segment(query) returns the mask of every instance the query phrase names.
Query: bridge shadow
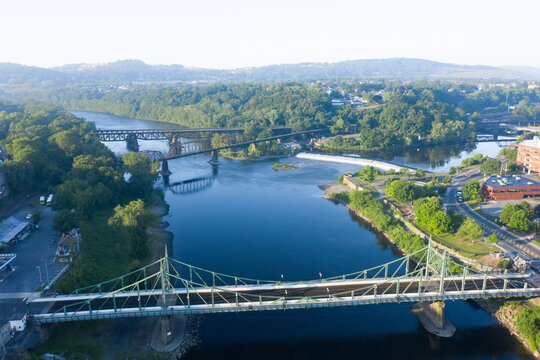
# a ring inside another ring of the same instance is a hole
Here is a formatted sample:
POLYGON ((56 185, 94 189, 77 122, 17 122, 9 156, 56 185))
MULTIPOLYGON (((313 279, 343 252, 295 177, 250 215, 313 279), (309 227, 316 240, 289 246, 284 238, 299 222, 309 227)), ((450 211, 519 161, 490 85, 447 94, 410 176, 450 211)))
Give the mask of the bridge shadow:
POLYGON ((218 174, 218 166, 213 166, 211 175, 184 180, 171 183, 168 181, 170 180, 168 175, 163 175, 163 187, 164 191, 169 191, 175 195, 186 195, 195 193, 207 190, 212 187, 213 183, 216 178, 218 174))

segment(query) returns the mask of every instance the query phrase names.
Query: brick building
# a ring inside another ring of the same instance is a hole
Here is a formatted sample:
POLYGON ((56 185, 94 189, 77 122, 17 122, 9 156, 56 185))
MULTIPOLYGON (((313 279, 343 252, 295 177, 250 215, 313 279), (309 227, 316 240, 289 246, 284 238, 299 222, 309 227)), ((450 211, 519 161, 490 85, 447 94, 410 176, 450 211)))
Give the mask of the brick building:
POLYGON ((497 200, 516 200, 528 198, 540 197, 540 182, 530 179, 514 175, 510 176, 490 176, 482 185, 483 198, 497 200))
POLYGON ((516 161, 519 168, 528 173, 540 173, 540 140, 536 135, 534 138, 529 140, 525 140, 518 144, 518 152, 516 161))

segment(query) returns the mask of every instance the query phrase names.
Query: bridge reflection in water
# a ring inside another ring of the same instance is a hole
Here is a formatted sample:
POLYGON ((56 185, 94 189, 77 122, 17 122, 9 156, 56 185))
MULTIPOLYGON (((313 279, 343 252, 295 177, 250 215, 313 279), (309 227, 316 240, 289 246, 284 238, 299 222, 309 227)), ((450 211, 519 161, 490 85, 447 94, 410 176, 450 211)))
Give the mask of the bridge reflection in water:
POLYGON ((208 189, 212 187, 214 181, 218 174, 218 167, 212 165, 212 174, 208 176, 204 176, 170 183, 169 181, 170 179, 168 175, 163 175, 163 187, 164 191, 169 191, 175 195, 185 195, 200 192, 208 189))
POLYGON ((373 268, 333 277, 304 281, 272 281, 251 279, 223 274, 196 267, 171 258, 167 254, 161 259, 138 270, 112 280, 77 290, 69 295, 60 295, 50 298, 35 298, 28 301, 29 313, 34 322, 40 323, 111 318, 254 311, 362 305, 395 302, 433 302, 451 300, 503 297, 527 297, 540 295, 537 275, 530 273, 501 273, 501 269, 485 267, 485 271, 477 271, 474 266, 464 265, 445 252, 435 248, 430 244, 414 253, 373 268))

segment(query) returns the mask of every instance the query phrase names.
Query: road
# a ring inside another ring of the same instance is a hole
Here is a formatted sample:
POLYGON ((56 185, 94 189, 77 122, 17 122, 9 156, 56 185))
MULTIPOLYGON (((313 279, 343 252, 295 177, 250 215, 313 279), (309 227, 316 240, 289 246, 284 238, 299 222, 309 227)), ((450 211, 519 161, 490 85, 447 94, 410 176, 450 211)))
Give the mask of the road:
MULTIPOLYGON (((48 207, 40 206, 42 220, 39 224, 40 228, 32 232, 28 237, 12 247, 9 251, 18 255, 13 262, 13 271, 4 270, 0 271, 0 324, 9 318, 14 307, 20 302, 22 297, 27 297, 28 294, 37 290, 40 286, 40 271, 41 273, 41 279, 44 284, 52 281, 63 269, 64 265, 54 264, 54 258, 58 242, 57 235, 52 227, 54 212, 48 207), (54 243, 51 239, 55 239, 54 243)), ((32 211, 32 209, 25 207, 15 213, 13 216, 20 220, 25 220, 26 214, 32 211)))
POLYGON ((467 204, 457 202, 456 195, 457 189, 465 184, 472 179, 479 178, 480 174, 475 176, 478 172, 478 168, 469 170, 465 173, 461 173, 453 178, 451 185, 448 189, 446 194, 443 198, 443 203, 447 209, 452 209, 456 212, 471 218, 477 222, 481 226, 484 231, 484 235, 487 236, 494 233, 499 240, 498 246, 508 252, 514 252, 520 255, 523 259, 528 260, 536 259, 540 258, 540 252, 536 247, 532 245, 524 238, 503 229, 498 225, 486 219, 470 208, 467 204))

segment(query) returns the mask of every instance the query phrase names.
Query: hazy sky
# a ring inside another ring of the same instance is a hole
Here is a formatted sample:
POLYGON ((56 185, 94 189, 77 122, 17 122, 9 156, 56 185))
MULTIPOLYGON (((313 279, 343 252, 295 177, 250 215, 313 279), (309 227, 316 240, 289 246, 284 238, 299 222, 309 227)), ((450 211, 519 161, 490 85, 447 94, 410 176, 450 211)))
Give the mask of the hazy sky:
POLYGON ((181 64, 200 67, 227 68, 308 61, 331 62, 350 59, 399 57, 413 57, 461 64, 516 65, 540 66, 540 0, 324 0, 145 0, 0 0, 0 62, 13 62, 41 66, 55 66, 69 63, 114 61, 120 59, 139 59, 152 64, 181 64))

